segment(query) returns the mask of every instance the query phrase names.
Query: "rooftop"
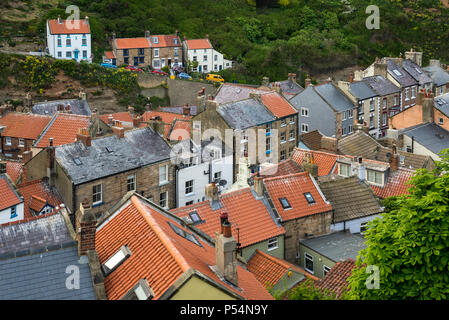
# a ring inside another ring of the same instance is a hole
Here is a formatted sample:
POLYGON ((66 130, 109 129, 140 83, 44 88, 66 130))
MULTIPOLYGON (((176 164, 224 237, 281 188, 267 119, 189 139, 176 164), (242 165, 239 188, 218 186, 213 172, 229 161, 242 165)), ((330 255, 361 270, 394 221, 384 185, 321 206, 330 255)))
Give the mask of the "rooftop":
POLYGON ((283 97, 277 92, 273 91, 274 92, 268 92, 260 95, 261 101, 268 109, 273 114, 278 118, 281 118, 294 115, 299 112, 283 97))
POLYGON ((355 108, 354 104, 331 82, 327 82, 329 83, 325 83, 312 87, 332 108, 338 112, 341 112, 355 108))
POLYGON ((441 150, 449 148, 449 131, 445 130, 440 126, 432 122, 433 123, 426 123, 415 126, 401 130, 403 134, 414 138, 414 140, 432 152, 438 155, 441 150))
POLYGON ((335 232, 330 234, 309 239, 301 240, 300 243, 320 254, 336 262, 350 258, 356 260, 360 250, 364 249, 366 246, 364 237, 358 234, 352 234, 348 232, 335 232))
POLYGON ((418 85, 418 82, 409 74, 401 67, 395 63, 392 59, 388 58, 386 58, 387 70, 390 75, 403 87, 413 86, 414 85, 418 85))
POLYGON ((340 298, 345 291, 349 284, 347 280, 355 267, 355 261, 349 258, 344 261, 338 261, 324 277, 315 283, 315 288, 323 290, 327 290, 331 292, 336 294, 337 298, 340 298))
POLYGON ((383 209, 380 203, 370 187, 364 182, 360 181, 358 177, 349 177, 347 178, 341 178, 326 182, 320 183, 320 188, 327 200, 331 203, 334 210, 333 222, 336 223, 341 222, 376 214, 382 213, 383 209))
POLYGON ((422 86, 428 83, 432 83, 432 78, 429 77, 420 66, 419 66, 413 61, 409 59, 405 59, 402 64, 402 68, 407 72, 417 81, 418 81, 419 85, 422 86))
POLYGON ((80 129, 88 129, 91 124, 91 118, 88 116, 83 116, 71 114, 61 113, 57 113, 39 137, 33 146, 40 148, 44 148, 50 145, 50 138, 53 138, 53 146, 56 146, 68 144, 75 142, 80 129))
POLYGON ((351 89, 349 89, 352 94, 355 97, 360 100, 363 100, 367 99, 372 98, 378 95, 375 91, 373 91, 369 85, 362 81, 357 81, 359 82, 354 82, 350 83, 349 88, 351 89))
POLYGON ((398 168, 398 170, 389 172, 384 186, 382 187, 374 185, 370 185, 371 188, 378 197, 382 199, 392 196, 399 196, 404 195, 410 193, 406 190, 411 187, 408 182, 412 177, 415 173, 415 170, 404 168, 398 168))
POLYGON ((6 172, 13 182, 13 183, 17 183, 18 180, 22 172, 23 162, 15 161, 10 161, 4 160, 2 161, 6 162, 6 172))
POLYGON ((212 48, 212 46, 208 38, 205 39, 195 39, 185 40, 186 45, 189 50, 200 49, 208 49, 212 48))
POLYGON ((220 196, 220 201, 223 208, 215 210, 211 208, 210 201, 206 201, 183 207, 170 210, 176 215, 182 217, 188 217, 191 212, 196 211, 203 222, 195 226, 213 238, 216 231, 220 229, 220 214, 225 211, 228 215, 228 219, 232 224, 232 231, 235 236, 239 235, 239 241, 242 247, 246 247, 277 236, 283 235, 285 232, 284 228, 274 220, 274 217, 265 198, 257 200, 250 188, 243 189, 227 193, 220 196), (237 231, 237 225, 240 231, 237 231))
POLYGON ((424 67, 423 69, 432 79, 436 86, 440 86, 444 85, 449 82, 449 75, 445 70, 440 67, 435 65, 431 65, 431 66, 424 67))
POLYGON ((308 172, 302 172, 288 175, 264 179, 264 185, 275 207, 277 212, 284 221, 292 220, 319 213, 327 212, 332 210, 332 206, 326 199, 321 192, 318 186, 308 172))
POLYGON ((182 46, 182 45, 178 36, 176 35, 150 35, 151 46, 154 48, 169 47, 177 47, 182 46), (154 38, 158 38, 156 42, 155 43, 154 38))
MULTIPOLYGON (((19 193, 17 193, 15 189, 9 180, 6 175, 0 175, 0 211, 4 210, 23 202, 23 199, 19 193)), ((0 245, 0 250, 1 248, 1 243, 0 245)))
POLYGON ((91 116, 91 111, 88 104, 86 100, 78 99, 67 99, 63 100, 58 100, 50 101, 35 103, 32 108, 32 113, 37 114, 43 115, 47 115, 51 116, 55 114, 59 111, 62 111, 62 108, 67 111, 70 110, 72 114, 82 115, 87 116, 91 116))
POLYGON ((434 107, 442 113, 448 117, 449 117, 449 93, 446 93, 446 94, 438 96, 434 98, 434 107))
POLYGON ((93 139, 90 147, 86 147, 82 142, 77 142, 56 147, 56 158, 58 162, 68 173, 75 185, 91 181, 151 164, 170 159, 170 148, 160 135, 156 133, 150 128, 143 128, 126 131, 122 139, 115 135, 93 139))
POLYGON ((380 75, 376 75, 376 76, 367 77, 362 80, 364 82, 370 86, 378 95, 382 96, 389 95, 395 93, 400 93, 400 89, 396 86, 389 80, 380 75))
POLYGON ((224 104, 236 101, 238 101, 250 98, 250 93, 257 93, 261 94, 267 91, 256 86, 247 85, 241 84, 227 83, 223 83, 219 90, 214 98, 216 102, 220 104, 224 104))
POLYGON ((97 228, 96 237, 96 247, 99 257, 100 263, 103 263, 125 244, 131 250, 131 255, 111 273, 105 277, 105 287, 109 300, 121 299, 137 284, 140 279, 145 279, 154 292, 154 299, 168 298, 173 294, 169 290, 180 286, 181 277, 188 279, 193 275, 212 283, 222 291, 247 299, 273 299, 270 295, 251 273, 242 267, 237 266, 238 280, 239 287, 232 286, 227 282, 222 280, 211 268, 215 263, 215 249, 213 244, 193 228, 184 227, 179 218, 163 210, 140 196, 133 195, 115 212, 97 228), (189 234, 189 239, 178 234, 174 228, 179 232, 189 234))
POLYGON ((302 163, 307 153, 313 156, 314 163, 318 164, 318 176, 322 176, 330 174, 334 172, 337 159, 342 156, 335 154, 319 151, 309 150, 305 150, 296 147, 292 155, 292 159, 299 165, 302 166, 302 163))
POLYGON ((133 116, 130 112, 126 111, 127 112, 121 112, 110 114, 104 114, 99 116, 99 117, 104 123, 109 124, 109 116, 110 118, 111 116, 114 121, 120 121, 123 127, 134 127, 133 122, 133 116))
POLYGON ((24 218, 26 219, 32 217, 33 215, 31 210, 38 212, 42 209, 44 205, 48 204, 55 208, 63 204, 62 198, 56 188, 52 188, 45 182, 41 180, 36 180, 24 183, 18 186, 19 191, 22 195, 24 199, 24 218), (38 206, 42 206, 39 209, 38 206))
MULTIPOLYGON (((303 91, 305 89, 299 85, 296 81, 293 81, 289 79, 285 80, 276 82, 276 84, 280 86, 282 94, 291 97, 303 91)), ((273 83, 270 83, 270 87, 273 87, 273 83)))
POLYGON ((220 105, 218 109, 218 112, 228 124, 231 128, 236 129, 247 129, 252 127, 266 124, 276 120, 276 117, 271 114, 262 103, 255 99, 252 98, 220 105))
POLYGON ((85 19, 81 20, 62 20, 59 24, 57 18, 53 20, 48 20, 49 29, 51 34, 90 34, 90 28, 89 23, 85 19))
POLYGON ((142 49, 151 47, 151 45, 148 38, 143 37, 139 37, 141 38, 118 38, 114 40, 116 45, 117 49, 137 49, 142 48, 142 49))
POLYGON ((11 112, 0 118, 0 126, 5 126, 6 128, 1 132, 2 137, 13 137, 17 138, 30 139, 34 140, 38 138, 41 133, 51 120, 51 116, 46 116, 30 114, 11 112))

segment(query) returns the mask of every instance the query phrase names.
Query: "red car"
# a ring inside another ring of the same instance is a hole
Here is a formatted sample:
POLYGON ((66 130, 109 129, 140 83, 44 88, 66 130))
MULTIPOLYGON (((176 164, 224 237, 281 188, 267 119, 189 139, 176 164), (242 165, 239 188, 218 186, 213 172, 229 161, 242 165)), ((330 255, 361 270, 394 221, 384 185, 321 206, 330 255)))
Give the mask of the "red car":
POLYGON ((167 76, 168 76, 168 73, 165 72, 161 70, 155 69, 151 72, 153 73, 162 75, 167 76))
POLYGON ((129 65, 124 68, 131 71, 139 72, 143 72, 143 70, 139 68, 133 67, 135 66, 129 66, 129 65))

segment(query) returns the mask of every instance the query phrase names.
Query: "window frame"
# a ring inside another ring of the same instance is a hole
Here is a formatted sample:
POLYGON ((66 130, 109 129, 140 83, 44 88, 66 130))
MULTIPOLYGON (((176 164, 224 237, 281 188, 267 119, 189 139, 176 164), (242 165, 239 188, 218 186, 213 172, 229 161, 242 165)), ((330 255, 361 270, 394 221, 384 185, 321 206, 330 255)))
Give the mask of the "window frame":
POLYGON ((312 274, 314 274, 314 269, 313 271, 314 265, 314 261, 313 256, 309 254, 306 252, 304 252, 304 269, 308 272, 312 274), (312 264, 312 269, 309 269, 307 265, 307 261, 309 260, 312 264), (308 258, 309 257, 311 258, 308 258))
POLYGON ((189 195, 193 194, 194 185, 194 181, 193 179, 191 180, 185 181, 185 195, 189 195), (191 185, 188 185, 189 184, 191 185))
POLYGON ((166 191, 160 193, 159 202, 159 206, 163 208, 168 208, 168 192, 166 191), (165 201, 165 207, 163 204, 162 206, 162 201, 165 201), (165 195, 165 199, 162 199, 162 195, 165 195))
POLYGON ((103 195, 102 197, 103 190, 102 183, 95 185, 92 186, 92 205, 98 205, 103 203, 103 195), (100 196, 100 200, 94 201, 95 197, 99 194, 100 196), (99 186, 100 187, 100 191, 95 191, 95 188, 99 186))
POLYGON ((159 186, 166 184, 169 182, 168 177, 169 179, 168 174, 168 164, 163 165, 159 166, 159 186), (164 180, 161 180, 161 169, 164 168, 165 168, 165 175, 164 180))
POLYGON ((136 178, 136 174, 132 174, 127 176, 127 192, 134 191, 136 191, 137 187, 136 178), (130 189, 130 178, 132 178, 132 181, 133 187, 134 188, 130 189))
POLYGON ((274 237, 267 240, 267 251, 270 251, 275 250, 279 248, 279 244, 278 237, 274 237))

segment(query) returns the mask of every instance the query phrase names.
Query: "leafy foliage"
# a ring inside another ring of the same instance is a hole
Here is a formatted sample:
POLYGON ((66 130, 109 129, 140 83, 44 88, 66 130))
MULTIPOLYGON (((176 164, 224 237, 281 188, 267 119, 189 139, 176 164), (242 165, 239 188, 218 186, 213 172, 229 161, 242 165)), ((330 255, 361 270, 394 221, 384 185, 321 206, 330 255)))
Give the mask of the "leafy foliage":
MULTIPOLYGON (((323 290, 319 289, 314 286, 314 281, 309 278, 294 288, 289 290, 287 293, 288 300, 336 300, 336 294, 332 293, 327 290, 323 290)), ((277 297, 279 300, 279 295, 277 297)))
POLYGON ((448 299, 449 295, 449 165, 449 149, 442 152, 442 161, 437 163, 436 169, 431 172, 421 169, 411 180, 410 195, 391 200, 389 205, 390 211, 371 222, 366 232, 367 242, 367 248, 362 250, 357 260, 357 266, 349 280, 351 289, 348 296, 353 299, 448 299), (375 265, 379 267, 380 277, 380 289, 368 289, 365 283, 370 273, 365 273, 368 265, 375 265))

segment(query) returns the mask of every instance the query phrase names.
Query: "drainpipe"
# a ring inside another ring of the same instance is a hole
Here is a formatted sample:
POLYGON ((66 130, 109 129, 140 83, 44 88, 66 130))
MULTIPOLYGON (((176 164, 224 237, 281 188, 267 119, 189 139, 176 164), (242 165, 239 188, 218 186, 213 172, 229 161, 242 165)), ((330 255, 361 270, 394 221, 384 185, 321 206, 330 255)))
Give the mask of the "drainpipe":
POLYGON ((412 153, 414 153, 414 136, 412 136, 412 153))

